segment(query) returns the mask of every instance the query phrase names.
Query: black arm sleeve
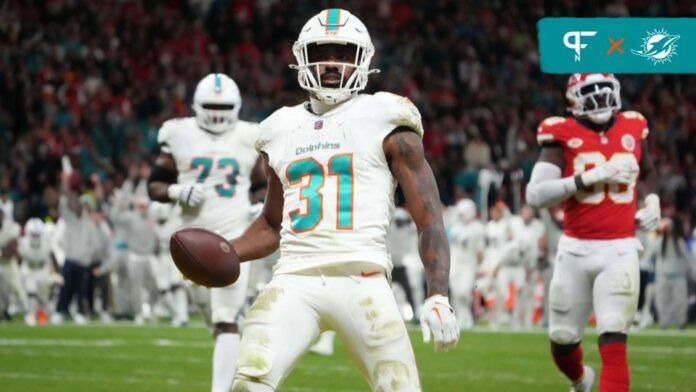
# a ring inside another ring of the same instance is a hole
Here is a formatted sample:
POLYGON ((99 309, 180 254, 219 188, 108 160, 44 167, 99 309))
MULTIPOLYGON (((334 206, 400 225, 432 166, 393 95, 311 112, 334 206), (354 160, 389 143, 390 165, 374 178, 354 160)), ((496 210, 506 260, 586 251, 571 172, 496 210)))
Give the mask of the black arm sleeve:
POLYGON ((177 175, 175 172, 167 170, 161 166, 156 165, 152 167, 151 173, 148 179, 148 184, 155 182, 164 182, 168 184, 172 184, 177 182, 177 175))

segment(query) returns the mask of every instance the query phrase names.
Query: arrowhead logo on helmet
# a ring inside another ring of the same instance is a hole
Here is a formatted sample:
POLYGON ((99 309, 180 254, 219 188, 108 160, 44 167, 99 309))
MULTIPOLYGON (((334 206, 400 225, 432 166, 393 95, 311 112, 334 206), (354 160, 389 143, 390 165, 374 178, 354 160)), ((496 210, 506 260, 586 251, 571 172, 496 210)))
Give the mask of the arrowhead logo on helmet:
POLYGON ((312 96, 321 101, 334 104, 345 101, 366 87, 369 74, 380 72, 368 67, 374 54, 374 47, 366 27, 359 19, 348 11, 343 9, 332 8, 324 10, 311 18, 303 27, 297 40, 293 45, 293 53, 298 64, 289 65, 298 71, 298 81, 301 87, 309 92, 312 96), (352 63, 310 59, 310 48, 325 44, 348 45, 355 48, 354 59, 352 63), (332 66, 340 70, 340 80, 337 86, 330 87, 322 83, 322 79, 319 75, 319 67, 332 66))

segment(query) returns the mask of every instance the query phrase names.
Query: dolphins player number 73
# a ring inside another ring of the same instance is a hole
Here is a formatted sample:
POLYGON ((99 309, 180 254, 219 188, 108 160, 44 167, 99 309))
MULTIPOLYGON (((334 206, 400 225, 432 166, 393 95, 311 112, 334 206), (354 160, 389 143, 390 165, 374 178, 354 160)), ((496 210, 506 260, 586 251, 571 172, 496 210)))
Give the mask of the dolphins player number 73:
MULTIPOLYGON (((222 158, 218 160, 217 167, 221 170, 231 170, 229 174, 225 177, 227 183, 221 184, 216 184, 215 189, 216 193, 221 197, 232 197, 235 195, 237 180, 236 178, 240 171, 239 164, 234 158, 222 158)), ((211 158, 195 157, 191 162, 191 168, 202 167, 202 169, 197 179, 197 183, 204 183, 210 174, 213 161, 211 158)))

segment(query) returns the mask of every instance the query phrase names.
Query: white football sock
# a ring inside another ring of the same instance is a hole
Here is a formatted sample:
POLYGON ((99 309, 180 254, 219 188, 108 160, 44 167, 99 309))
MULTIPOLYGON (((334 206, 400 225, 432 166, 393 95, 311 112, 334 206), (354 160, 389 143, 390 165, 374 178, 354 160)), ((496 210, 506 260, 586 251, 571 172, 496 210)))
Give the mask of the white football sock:
POLYGON ((213 358, 212 392, 228 392, 231 386, 235 371, 240 342, 239 334, 233 333, 224 333, 217 336, 214 349, 213 358))
POLYGON ((168 313, 172 320, 176 315, 176 310, 174 306, 173 293, 168 290, 167 291, 161 292, 159 297, 161 304, 168 313))
POLYGON ((188 323, 188 300, 186 292, 183 287, 179 287, 174 290, 172 294, 173 298, 174 317, 178 322, 183 323, 188 323))
POLYGON ((34 294, 30 294, 28 295, 27 304, 27 314, 35 315, 39 308, 39 301, 36 295, 34 294))

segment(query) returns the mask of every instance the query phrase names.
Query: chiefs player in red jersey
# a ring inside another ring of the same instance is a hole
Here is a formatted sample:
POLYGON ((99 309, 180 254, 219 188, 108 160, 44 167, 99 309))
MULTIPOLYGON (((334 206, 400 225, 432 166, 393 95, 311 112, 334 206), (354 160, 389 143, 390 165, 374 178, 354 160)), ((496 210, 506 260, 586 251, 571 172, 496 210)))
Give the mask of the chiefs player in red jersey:
POLYGON ((595 379, 594 371, 583 364, 580 343, 590 313, 593 308, 597 321, 599 351, 603 363, 598 386, 601 392, 629 391, 629 375, 626 353, 627 332, 637 307, 639 284, 639 253, 641 246, 635 237, 636 222, 648 230, 655 230, 660 219, 660 203, 657 193, 657 173, 646 149, 647 121, 640 113, 632 111, 621 112, 620 84, 613 74, 571 74, 566 94, 570 104, 571 117, 552 117, 543 121, 538 129, 538 141, 542 148, 527 188, 527 202, 540 209, 563 201, 564 216, 564 234, 560 241, 549 293, 549 334, 553 359, 557 366, 572 382, 571 391, 589 391, 595 379), (646 195, 641 203, 643 207, 637 212, 637 183, 643 181, 646 195))

